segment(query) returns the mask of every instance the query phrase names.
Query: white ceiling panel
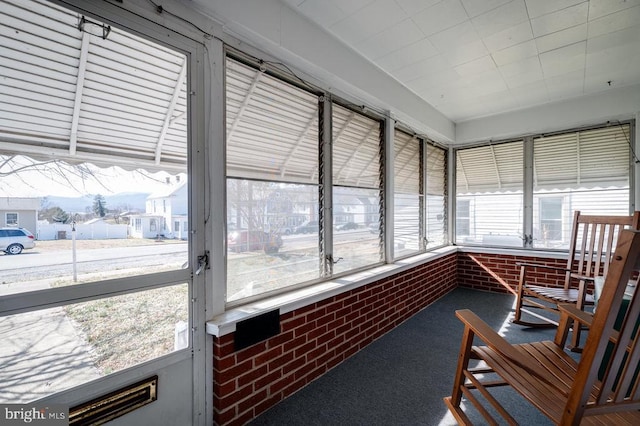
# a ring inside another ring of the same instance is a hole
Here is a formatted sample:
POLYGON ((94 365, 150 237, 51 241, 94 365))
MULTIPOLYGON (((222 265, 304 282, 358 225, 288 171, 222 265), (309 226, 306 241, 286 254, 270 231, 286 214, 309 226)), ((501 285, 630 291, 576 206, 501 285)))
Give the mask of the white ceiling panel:
POLYGON ((491 55, 498 66, 502 66, 512 62, 520 61, 526 58, 539 55, 538 54, 537 48, 534 40, 529 40, 529 41, 495 52, 491 55))
POLYGON ((531 23, 535 37, 539 37, 587 22, 589 7, 589 3, 581 3, 574 6, 535 18, 531 19, 531 23))
POLYGON ((542 71, 539 60, 537 56, 533 56, 525 59, 521 61, 513 62, 500 67, 499 69, 501 73, 504 77, 512 77, 516 76, 520 74, 537 73, 542 77, 542 71))
POLYGON ((440 53, 445 53, 451 49, 455 49, 457 46, 479 41, 480 39, 478 34, 470 21, 466 21, 462 23, 427 37, 440 53))
POLYGON ((493 59, 489 56, 484 56, 480 58, 454 67, 454 68, 459 75, 464 76, 475 75, 489 71, 496 70, 497 68, 493 59))
POLYGON ((540 58, 544 74, 546 78, 564 74, 584 68, 586 59, 586 42, 581 42, 573 45, 563 47, 549 52, 541 53, 540 58))
POLYGON ((449 50, 445 53, 443 55, 453 67, 479 58, 490 54, 489 53, 482 41, 478 40, 478 41, 463 45, 456 46, 456 47, 449 50))
POLYGON ((442 0, 396 0, 399 6, 410 16, 422 11, 440 2, 442 0))
POLYGON ((585 3, 585 0, 525 0, 528 13, 530 18, 535 18, 555 12, 575 5, 581 3, 585 3))
POLYGON ((576 97, 582 94, 584 82, 584 74, 582 70, 576 71, 548 78, 546 81, 547 88, 550 100, 558 100, 576 97))
POLYGON ((517 24, 528 21, 528 17, 524 1, 522 0, 515 0, 476 17, 471 20, 479 35, 484 38, 512 27, 517 24))
POLYGON ((427 78, 441 71, 454 72, 452 68, 447 61, 444 60, 442 56, 438 55, 413 64, 411 64, 396 71, 392 74, 401 81, 406 83, 421 78, 427 78))
POLYGON ((376 63, 381 67, 389 72, 391 72, 418 62, 425 59, 432 57, 438 54, 438 51, 428 39, 424 38, 417 42, 392 52, 376 60, 376 63))
POLYGON ((488 50, 493 53, 519 44, 533 39, 533 34, 529 20, 510 27, 502 31, 493 34, 487 37, 483 38, 483 41, 488 50))
POLYGON ((479 97, 480 102, 492 113, 503 110, 506 108, 510 109, 514 109, 519 108, 519 100, 508 90, 504 90, 506 91, 497 92, 486 95, 483 95, 479 97))
POLYGON ((424 38, 424 35, 412 20, 408 18, 357 44, 356 47, 362 54, 374 60, 412 44, 424 38))
POLYGON ((636 6, 640 5, 640 0, 590 0, 590 6, 589 19, 591 20, 595 19, 611 14, 611 13, 627 9, 636 6))
POLYGON ((511 1, 513 0, 462 0, 462 3, 469 17, 474 17, 483 14, 511 1))
POLYGON ((583 41, 586 41, 587 37, 587 24, 585 23, 536 38, 536 45, 539 53, 547 52, 556 49, 583 41))
POLYGON ((637 25, 640 21, 640 6, 636 6, 631 8, 616 12, 594 20, 590 20, 588 24, 589 37, 596 37, 637 25))
POLYGON ((337 36, 454 121, 463 120, 548 103, 558 99, 582 96, 615 86, 640 85, 640 0, 362 0, 358 1, 320 0, 286 0, 288 5, 337 36), (337 10, 344 12, 341 18, 336 17, 337 10))
POLYGON ((463 79, 469 83, 469 85, 473 86, 479 95, 485 95, 503 91, 508 89, 502 75, 496 70, 493 70, 470 76, 465 76, 463 79))
POLYGON ((467 15, 459 0, 443 0, 443 1, 415 15, 413 19, 423 32, 428 36, 452 27, 463 22, 468 19, 467 15))
POLYGON ((346 17, 345 12, 338 5, 331 1, 327 1, 321 4, 317 2, 309 2, 298 0, 289 0, 288 3, 299 3, 298 7, 304 14, 314 16, 315 21, 322 26, 331 26, 346 17))
POLYGON ((443 90, 461 84, 461 79, 453 69, 446 69, 432 72, 427 75, 417 78, 407 83, 408 87, 417 92, 421 92, 426 89, 443 90))
POLYGON ((522 73, 515 74, 508 76, 504 76, 505 81, 507 85, 510 89, 513 89, 532 84, 538 82, 544 83, 543 74, 539 64, 537 68, 533 68, 522 73))
POLYGON ((512 88, 510 91, 517 100, 522 108, 525 108, 531 105, 536 105, 543 104, 549 101, 548 93, 546 85, 544 81, 538 81, 515 88, 512 88))
POLYGON ((362 9, 331 26, 333 32, 340 38, 351 44, 356 44, 381 32, 406 18, 406 14, 399 8, 395 2, 390 2, 386 0, 378 0, 364 6, 362 9))
POLYGON ((593 53, 607 49, 618 48, 625 45, 636 46, 640 43, 640 24, 636 25, 637 26, 627 28, 622 30, 596 37, 590 39, 587 45, 587 53, 593 53))
POLYGON ((358 24, 363 33, 369 32, 376 34, 406 18, 406 13, 399 8, 395 2, 390 2, 386 0, 378 0, 367 4, 362 8, 358 10, 355 14, 351 15, 358 24), (368 28, 363 32, 362 28, 368 28))

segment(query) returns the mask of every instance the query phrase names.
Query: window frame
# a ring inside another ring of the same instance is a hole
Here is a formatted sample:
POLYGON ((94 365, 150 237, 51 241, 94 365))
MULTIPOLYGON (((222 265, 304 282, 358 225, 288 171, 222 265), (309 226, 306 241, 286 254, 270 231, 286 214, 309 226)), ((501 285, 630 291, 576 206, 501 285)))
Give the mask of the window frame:
POLYGON ((5 226, 10 227, 18 227, 19 225, 19 213, 17 212, 5 212, 5 226), (15 222, 10 222, 9 217, 9 215, 15 215, 15 222))
MULTIPOLYGON (((319 228, 318 237, 320 274, 319 278, 292 284, 277 289, 255 294, 230 301, 225 298, 224 305, 228 309, 248 303, 360 272, 387 263, 413 256, 445 246, 448 241, 448 227, 445 222, 445 244, 427 248, 424 241, 426 237, 426 203, 423 198, 420 209, 420 250, 401 256, 395 256, 388 248, 394 244, 392 232, 387 232, 385 223, 393 217, 393 191, 388 190, 389 172, 388 165, 393 162, 392 151, 388 149, 388 142, 393 143, 393 137, 388 136, 397 128, 402 131, 407 132, 403 125, 367 107, 353 104, 344 98, 310 85, 267 61, 260 60, 231 46, 224 45, 224 63, 229 59, 260 70, 268 75, 314 95, 319 99, 318 118, 318 141, 319 171, 317 184, 320 201, 317 213, 319 228), (381 258, 379 262, 339 272, 334 272, 333 245, 334 230, 333 199, 333 189, 342 185, 334 186, 332 170, 333 124, 332 115, 333 103, 380 123, 380 174, 378 191, 380 203, 377 209, 381 258)), ((417 135, 422 147, 423 156, 426 156, 426 144, 431 144, 446 151, 443 165, 445 182, 444 195, 445 217, 450 213, 446 211, 448 204, 448 189, 446 183, 449 166, 447 162, 448 149, 438 145, 423 135, 417 135)), ((225 159, 225 188, 229 179, 256 179, 239 173, 229 173, 225 159)), ((225 236, 230 225, 228 194, 225 190, 224 204, 225 220, 225 236)), ((421 165, 423 171, 422 192, 426 191, 426 161, 423 157, 421 165)), ((228 268, 225 266, 225 291, 230 281, 228 268)), ((225 140, 225 158, 229 142, 225 140)), ((224 83, 226 100, 226 78, 225 74, 224 83)), ((224 264, 228 262, 227 256, 224 264)))
MULTIPOLYGON (((628 126, 628 135, 627 142, 629 146, 629 183, 628 212, 631 213, 635 204, 635 194, 636 190, 634 160, 635 156, 634 147, 636 143, 635 136, 635 120, 617 121, 614 125, 609 122, 576 128, 572 128, 545 133, 534 134, 495 141, 490 141, 453 148, 454 164, 460 150, 500 144, 523 142, 523 215, 522 219, 523 247, 509 247, 509 249, 560 252, 566 251, 566 249, 561 249, 541 247, 534 247, 534 226, 538 226, 542 220, 538 211, 536 223, 534 225, 534 210, 535 206, 534 195, 534 140, 538 138, 567 135, 574 133, 603 129, 613 126, 628 126)), ((454 169, 453 174, 454 178, 453 187, 455 191, 454 196, 454 206, 458 201, 457 182, 460 178, 454 169)), ((456 244, 485 247, 491 247, 481 243, 458 243, 457 238, 458 230, 454 229, 453 238, 456 244)), ((457 211, 455 207, 452 212, 455 216, 453 223, 457 223, 457 211)), ((546 196, 560 197, 563 195, 550 193, 546 196)), ((561 228, 563 233, 567 224, 563 223, 561 228)), ((562 215, 567 216, 563 206, 562 215)), ((538 210, 542 208, 538 204, 538 210)))

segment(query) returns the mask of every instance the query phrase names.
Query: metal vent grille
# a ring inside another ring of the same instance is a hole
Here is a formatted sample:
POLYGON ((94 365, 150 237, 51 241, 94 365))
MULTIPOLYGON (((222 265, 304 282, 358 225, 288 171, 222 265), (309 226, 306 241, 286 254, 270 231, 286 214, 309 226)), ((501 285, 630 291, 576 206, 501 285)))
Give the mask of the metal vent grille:
POLYGON ((157 399, 157 375, 95 399, 74 407, 70 408, 69 421, 69 425, 100 425, 105 423, 150 403, 157 399))

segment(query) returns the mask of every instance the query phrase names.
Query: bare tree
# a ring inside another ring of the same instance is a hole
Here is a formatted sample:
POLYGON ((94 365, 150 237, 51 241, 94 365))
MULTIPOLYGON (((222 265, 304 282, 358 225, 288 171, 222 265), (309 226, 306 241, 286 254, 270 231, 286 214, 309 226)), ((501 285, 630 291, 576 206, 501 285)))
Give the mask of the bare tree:
POLYGON ((54 182, 71 187, 82 194, 84 188, 79 188, 77 182, 84 182, 88 180, 94 180, 107 189, 101 182, 101 177, 98 171, 94 170, 87 164, 83 164, 71 165, 58 159, 38 160, 28 157, 20 155, 0 155, 0 179, 5 177, 12 176, 20 181, 24 185, 34 189, 34 185, 25 176, 25 172, 37 172, 54 182))
MULTIPOLYGON (((51 159, 41 160, 22 155, 5 154, 0 156, 0 190, 5 185, 11 185, 1 178, 13 177, 20 185, 34 189, 38 189, 29 178, 35 172, 52 182, 72 189, 80 194, 95 193, 95 189, 90 192, 84 185, 89 182, 95 182, 107 193, 113 192, 108 183, 108 175, 91 163, 72 164, 58 159, 51 159)), ((158 178, 144 170, 138 169, 133 172, 139 175, 145 180, 163 183, 165 178, 158 178)))

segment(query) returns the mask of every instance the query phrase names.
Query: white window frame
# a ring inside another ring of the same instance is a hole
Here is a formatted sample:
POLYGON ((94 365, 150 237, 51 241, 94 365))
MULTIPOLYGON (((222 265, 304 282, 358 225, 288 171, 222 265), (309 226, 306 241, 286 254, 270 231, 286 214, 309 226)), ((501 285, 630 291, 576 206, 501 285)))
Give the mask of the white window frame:
POLYGON ((14 226, 12 227, 17 227, 19 223, 19 213, 17 212, 6 212, 5 215, 5 225, 9 227, 14 226), (15 215, 15 221, 10 221, 9 216, 11 215, 15 215))

